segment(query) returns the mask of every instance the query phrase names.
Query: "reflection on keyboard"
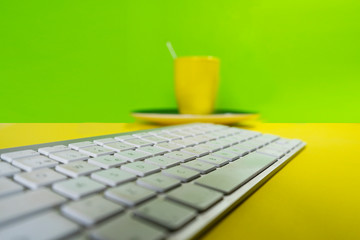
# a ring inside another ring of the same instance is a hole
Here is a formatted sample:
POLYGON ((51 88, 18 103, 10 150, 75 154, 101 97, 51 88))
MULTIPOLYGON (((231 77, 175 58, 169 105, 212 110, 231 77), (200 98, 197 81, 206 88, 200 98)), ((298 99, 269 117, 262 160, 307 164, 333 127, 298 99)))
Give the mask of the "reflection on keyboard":
POLYGON ((268 134, 219 125, 198 123, 142 131, 28 146, 1 150, 0 173, 0 239, 139 239, 186 239, 196 237, 202 232, 222 214, 235 206, 284 165, 292 157, 306 145, 299 140, 291 140, 268 134))

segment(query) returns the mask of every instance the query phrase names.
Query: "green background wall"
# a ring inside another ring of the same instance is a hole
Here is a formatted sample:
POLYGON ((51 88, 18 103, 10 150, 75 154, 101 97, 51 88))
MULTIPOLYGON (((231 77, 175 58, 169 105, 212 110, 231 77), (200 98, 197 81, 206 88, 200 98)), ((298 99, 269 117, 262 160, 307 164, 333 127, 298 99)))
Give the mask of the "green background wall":
POLYGON ((121 0, 107 1, 92 0, 44 1, 24 1, 2 0, 0 4, 0 122, 126 122, 133 121, 129 114, 132 110, 154 108, 172 108, 176 106, 173 90, 172 60, 165 46, 166 41, 170 40, 179 55, 214 55, 221 59, 221 83, 217 105, 222 108, 257 111, 261 112, 264 120, 271 122, 360 122, 360 83, 360 0, 226 0, 148 1, 121 0))

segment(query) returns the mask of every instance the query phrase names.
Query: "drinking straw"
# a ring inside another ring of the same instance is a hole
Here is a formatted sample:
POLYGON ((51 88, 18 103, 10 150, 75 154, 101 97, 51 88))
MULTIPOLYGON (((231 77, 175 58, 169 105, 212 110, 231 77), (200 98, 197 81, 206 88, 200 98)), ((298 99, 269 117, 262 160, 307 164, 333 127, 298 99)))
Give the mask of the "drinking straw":
POLYGON ((173 59, 176 59, 177 57, 177 56, 174 50, 170 41, 169 40, 166 44, 167 47, 173 59))

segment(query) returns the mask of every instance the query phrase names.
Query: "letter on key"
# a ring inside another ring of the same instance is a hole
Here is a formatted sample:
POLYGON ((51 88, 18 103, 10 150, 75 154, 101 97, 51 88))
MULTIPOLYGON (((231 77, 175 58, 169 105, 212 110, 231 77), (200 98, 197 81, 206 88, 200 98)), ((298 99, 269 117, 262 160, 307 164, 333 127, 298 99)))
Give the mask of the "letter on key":
POLYGON ((49 157, 41 156, 36 156, 32 157, 28 157, 14 160, 12 164, 20 168, 21 168, 26 171, 32 171, 36 169, 48 167, 53 167, 57 165, 59 163, 55 161, 48 158, 49 157))
POLYGON ((180 180, 183 182, 187 182, 200 176, 199 172, 189 169, 180 166, 176 166, 162 171, 163 174, 180 180))
POLYGON ((66 179, 66 176, 63 175, 54 171, 54 170, 46 168, 42 169, 40 169, 30 172, 25 172, 15 175, 14 179, 19 182, 30 188, 34 189, 54 183, 66 179))
POLYGON ((139 176, 144 176, 160 171, 160 167, 141 161, 136 161, 138 162, 134 162, 126 164, 121 166, 121 170, 122 169, 135 174, 139 176))
POLYGON ((67 163, 75 161, 85 160, 89 158, 89 156, 85 154, 72 150, 67 150, 69 151, 65 151, 52 153, 49 154, 49 157, 55 160, 59 161, 63 163, 67 163))
POLYGON ((67 175, 71 177, 78 177, 84 175, 89 174, 95 171, 100 169, 100 167, 90 164, 84 161, 75 161, 77 162, 72 162, 68 164, 63 164, 59 165, 55 168, 56 170, 57 171, 67 175))
POLYGON ((101 191, 105 188, 105 186, 88 178, 89 177, 80 177, 78 178, 69 180, 53 184, 53 189, 59 193, 76 200, 84 196, 101 191))
POLYGON ((105 170, 96 172, 91 174, 91 177, 96 180, 108 185, 113 186, 136 179, 136 175, 117 168, 113 168, 105 170))

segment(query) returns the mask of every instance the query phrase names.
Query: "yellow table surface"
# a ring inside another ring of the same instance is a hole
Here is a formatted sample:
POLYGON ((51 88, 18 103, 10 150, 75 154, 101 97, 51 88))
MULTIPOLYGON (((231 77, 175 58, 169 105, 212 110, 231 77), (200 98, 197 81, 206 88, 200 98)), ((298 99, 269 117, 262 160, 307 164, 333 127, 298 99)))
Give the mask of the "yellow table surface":
MULTIPOLYGON (((208 240, 223 239, 345 239, 360 239, 360 180, 359 176, 360 156, 360 124, 307 124, 260 123, 246 129, 276 134, 284 137, 297 138, 306 141, 308 145, 304 151, 294 159, 256 192, 207 233, 203 238, 208 240)), ((0 148, 12 147, 33 144, 130 131, 156 127, 155 125, 114 123, 80 123, 62 124, 52 123, 50 124, 0 124, 0 148)))

